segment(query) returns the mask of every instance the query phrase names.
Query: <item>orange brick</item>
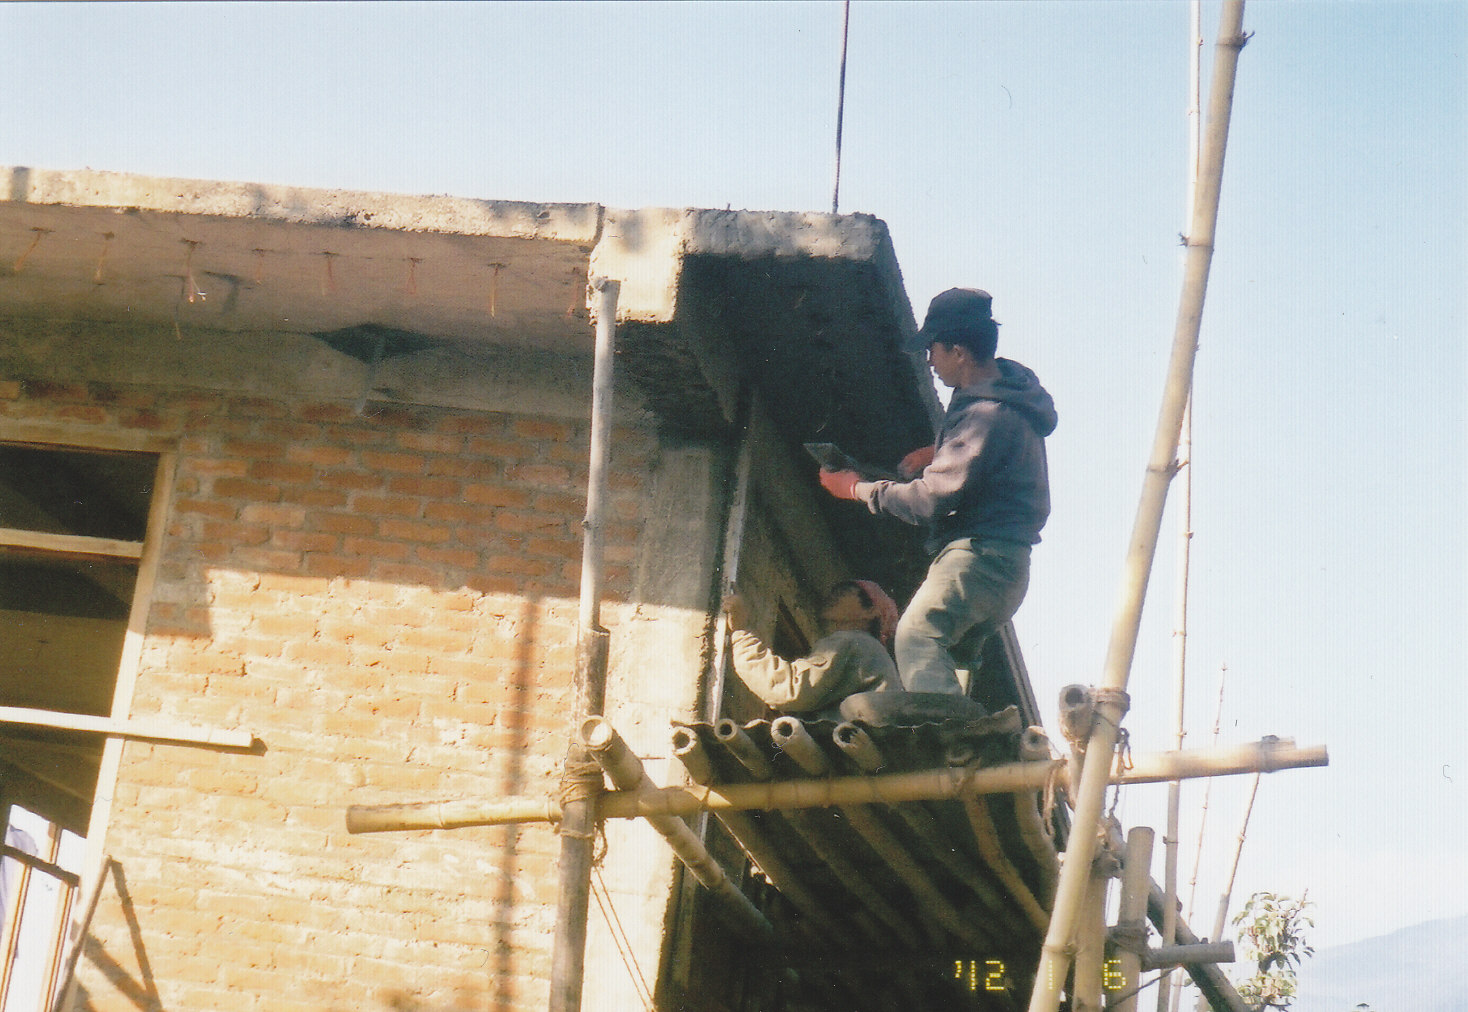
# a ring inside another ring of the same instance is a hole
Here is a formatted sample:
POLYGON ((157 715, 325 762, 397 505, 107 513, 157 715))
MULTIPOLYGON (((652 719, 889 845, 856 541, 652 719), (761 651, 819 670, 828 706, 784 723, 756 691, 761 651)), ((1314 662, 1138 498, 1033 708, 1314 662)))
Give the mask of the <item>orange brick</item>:
POLYGON ((387 483, 387 491, 397 494, 441 499, 458 498, 462 483, 451 478, 400 475, 390 478, 387 483))
POLYGON ((413 498, 398 496, 391 497, 359 495, 352 500, 353 507, 360 512, 366 513, 412 517, 421 516, 422 508, 421 502, 413 498))
POLYGON ((280 491, 277 485, 245 479, 227 478, 218 478, 213 481, 212 492, 218 497, 244 500, 252 502, 277 502, 280 498, 280 491))
POLYGON ((256 461, 250 463, 248 471, 249 476, 261 480, 292 484, 308 484, 315 478, 316 468, 310 465, 288 463, 276 460, 256 461))
POLYGON ((414 558, 426 564, 462 569, 473 569, 479 565, 479 553, 471 548, 435 548, 423 546, 414 550, 414 558))
POLYGON ((370 469, 407 474, 422 474, 424 461, 422 455, 405 453, 394 453, 372 450, 364 450, 361 454, 362 463, 370 469))
POLYGON ((378 538, 347 536, 342 539, 342 549, 345 554, 353 556, 364 556, 376 559, 389 559, 399 561, 407 559, 411 553, 411 546, 378 538))
POLYGON ((344 447, 328 445, 309 445, 291 444, 286 449, 285 458, 290 461, 322 467, 340 467, 353 460, 354 455, 352 451, 344 447))
POLYGON ((369 472, 338 470, 327 470, 321 472, 316 479, 317 483, 324 486, 352 491, 367 491, 381 488, 384 484, 383 476, 369 472))
POLYGON ((462 491, 463 499, 467 502, 482 506, 509 507, 519 507, 529 504, 530 494, 525 489, 499 485, 467 484, 462 491))

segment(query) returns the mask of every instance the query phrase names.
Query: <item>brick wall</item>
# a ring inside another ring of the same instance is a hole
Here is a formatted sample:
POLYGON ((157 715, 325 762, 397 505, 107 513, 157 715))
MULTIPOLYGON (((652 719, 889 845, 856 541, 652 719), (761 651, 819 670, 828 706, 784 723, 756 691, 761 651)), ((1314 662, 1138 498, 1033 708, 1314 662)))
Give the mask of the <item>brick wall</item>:
MULTIPOLYGON (((177 468, 132 713, 249 730, 259 739, 253 752, 127 743, 106 845, 117 864, 97 911, 79 978, 92 1010, 423 1010, 544 1008, 554 914, 556 837, 545 825, 349 837, 343 815, 346 804, 550 794, 565 745, 576 618, 588 426, 555 418, 370 406, 360 418, 345 406, 107 386, 0 382, 0 412, 8 417, 179 435, 177 468)), ((638 532, 637 489, 654 441, 649 433, 630 427, 616 433, 607 549, 609 597, 626 597, 638 532)))

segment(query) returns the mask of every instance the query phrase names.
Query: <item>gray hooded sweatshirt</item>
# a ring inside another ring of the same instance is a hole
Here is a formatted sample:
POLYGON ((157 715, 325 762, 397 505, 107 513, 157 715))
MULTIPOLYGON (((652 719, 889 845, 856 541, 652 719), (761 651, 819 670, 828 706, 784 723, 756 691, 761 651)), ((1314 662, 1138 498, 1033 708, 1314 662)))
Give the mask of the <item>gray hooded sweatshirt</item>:
POLYGON ((1036 544, 1051 509, 1044 438, 1056 428, 1057 416, 1052 398, 1032 371, 1017 362, 996 358, 1000 373, 998 379, 955 390, 944 418, 932 463, 911 482, 883 481, 856 483, 855 494, 873 513, 889 515, 913 525, 928 525, 927 550, 933 555, 954 540, 965 538, 992 539, 1030 545, 1036 544))

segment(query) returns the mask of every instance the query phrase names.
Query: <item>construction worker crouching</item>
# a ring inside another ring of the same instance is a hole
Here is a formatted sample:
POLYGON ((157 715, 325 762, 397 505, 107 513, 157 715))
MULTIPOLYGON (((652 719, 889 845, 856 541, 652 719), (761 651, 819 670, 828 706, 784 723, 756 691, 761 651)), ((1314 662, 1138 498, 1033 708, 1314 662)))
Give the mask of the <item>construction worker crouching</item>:
POLYGON ((791 661, 779 657, 749 628, 747 606, 738 595, 728 595, 722 603, 731 631, 733 669, 746 686, 767 705, 780 711, 839 720, 839 702, 856 693, 902 689, 897 670, 885 644, 890 641, 898 616, 897 606, 877 584, 863 580, 848 580, 834 586, 823 601, 821 616, 826 632, 806 656, 791 661))

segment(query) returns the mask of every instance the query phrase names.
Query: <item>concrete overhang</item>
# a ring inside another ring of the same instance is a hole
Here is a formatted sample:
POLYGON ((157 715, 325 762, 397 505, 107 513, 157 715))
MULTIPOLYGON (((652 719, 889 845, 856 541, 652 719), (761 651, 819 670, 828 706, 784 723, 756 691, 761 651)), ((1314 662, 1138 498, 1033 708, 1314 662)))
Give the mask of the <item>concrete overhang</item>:
MULTIPOLYGON (((0 170, 0 373, 12 378, 154 384, 239 390, 279 397, 394 402, 486 410, 534 410, 582 418, 588 407, 593 329, 588 303, 589 276, 619 280, 618 373, 630 382, 621 410, 649 408, 668 430, 699 439, 732 439, 752 398, 799 457, 802 441, 831 442, 884 467, 931 439, 940 412, 923 357, 903 350, 915 326, 886 224, 871 216, 691 209, 619 210, 596 204, 547 204, 327 190, 18 167, 0 170), (536 376, 541 386, 527 395, 516 377, 536 376)), ((827 503, 830 521, 858 557, 886 542, 840 504, 827 503)), ((892 564, 910 554, 909 538, 895 538, 892 564)))
POLYGON ((367 324, 447 339, 573 348, 585 345, 587 328, 585 291, 588 260, 600 233, 603 209, 595 204, 541 204, 316 190, 274 186, 155 178, 94 171, 57 172, 12 167, 0 170, 0 282, 5 315, 138 326, 197 327, 226 333, 325 333, 367 324))
MULTIPOLYGON (((96 347, 110 330, 168 338, 201 333, 234 357, 215 371, 226 375, 266 335, 337 336, 333 347, 349 354, 385 334, 389 356, 434 347, 482 352, 494 349, 586 357, 592 341, 586 282, 592 274, 621 280, 619 350, 650 401, 673 425, 704 434, 735 423, 740 397, 758 388, 763 405, 794 438, 837 442, 887 463, 928 436, 938 409, 922 358, 901 350, 914 325, 886 226, 871 216, 683 209, 616 210, 596 204, 547 204, 327 190, 17 167, 0 170, 0 315, 15 324, 71 325, 96 347)), ((397 384, 394 395, 409 400, 425 396, 432 384, 397 384)), ((115 363, 98 348, 99 372, 115 363)))

